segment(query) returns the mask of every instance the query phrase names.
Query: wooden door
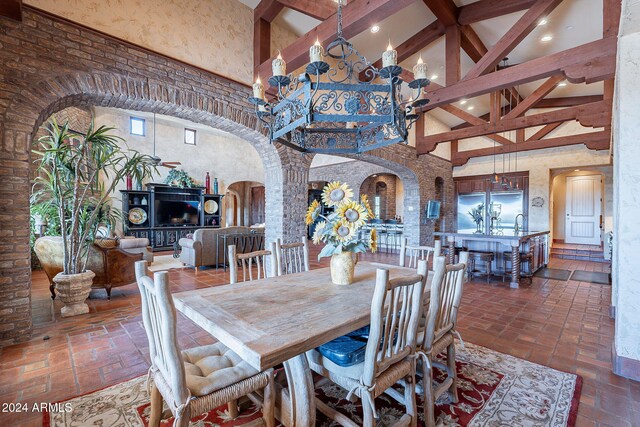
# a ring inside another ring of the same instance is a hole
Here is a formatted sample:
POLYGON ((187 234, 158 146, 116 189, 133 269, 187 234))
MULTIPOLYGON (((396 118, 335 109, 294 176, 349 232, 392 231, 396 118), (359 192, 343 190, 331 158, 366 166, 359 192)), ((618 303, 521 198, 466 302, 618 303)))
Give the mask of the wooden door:
POLYGON ((597 245, 601 245, 601 190, 602 186, 601 179, 601 175, 589 175, 585 176, 570 176, 566 178, 566 208, 565 239, 565 243, 597 245))
POLYGON ((251 222, 249 225, 265 223, 265 189, 262 185, 257 187, 251 187, 251 222))

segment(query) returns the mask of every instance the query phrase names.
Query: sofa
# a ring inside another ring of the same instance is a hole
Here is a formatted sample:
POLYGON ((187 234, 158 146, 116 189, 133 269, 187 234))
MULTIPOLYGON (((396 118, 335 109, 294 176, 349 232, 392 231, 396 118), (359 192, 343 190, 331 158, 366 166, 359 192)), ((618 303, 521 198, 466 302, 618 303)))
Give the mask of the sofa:
POLYGON ((235 244, 237 248, 237 253, 244 253, 264 249, 264 228, 257 228, 236 226, 221 228, 206 228, 196 230, 191 237, 181 238, 178 243, 181 247, 180 260, 183 264, 195 267, 195 268, 207 266, 219 266, 227 264, 227 247, 232 244, 235 244))
MULTIPOLYGON (((120 240, 115 248, 106 249, 94 244, 90 246, 87 268, 95 273, 92 288, 106 290, 108 299, 110 299, 112 288, 130 284, 136 281, 134 266, 136 261, 142 260, 153 261, 153 253, 147 238, 125 238, 120 240)), ((61 236, 46 236, 37 239, 34 245, 34 250, 49 280, 52 299, 55 299, 55 285, 52 279, 63 270, 63 257, 64 259, 62 240, 61 236)))

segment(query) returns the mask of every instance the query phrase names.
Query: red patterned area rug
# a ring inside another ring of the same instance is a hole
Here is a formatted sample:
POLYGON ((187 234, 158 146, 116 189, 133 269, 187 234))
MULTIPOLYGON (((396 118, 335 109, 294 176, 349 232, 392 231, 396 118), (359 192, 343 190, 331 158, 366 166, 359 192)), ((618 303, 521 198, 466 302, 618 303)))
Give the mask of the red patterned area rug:
MULTIPOLYGON (((574 426, 581 389, 582 380, 579 376, 562 372, 468 343, 465 348, 457 347, 457 370, 459 381, 459 402, 455 404, 449 402, 446 397, 437 402, 436 414, 438 426, 522 426, 551 427, 574 426)), ((44 427, 101 426, 148 426, 149 400, 146 388, 146 377, 143 376, 94 392, 65 401, 66 405, 58 405, 63 411, 46 413, 43 422, 44 427)), ((241 406, 241 415, 234 420, 230 418, 225 405, 192 419, 192 425, 206 427, 227 427, 251 424, 260 419, 262 413, 247 400, 241 406)), ((317 389, 318 396, 330 406, 349 416, 357 423, 362 423, 360 404, 345 400, 346 391, 330 382, 322 380, 317 389)), ((391 425, 404 414, 404 407, 386 395, 375 400, 379 418, 377 426, 391 425)), ((326 427, 337 425, 319 414, 316 425, 326 427)), ((420 418, 419 425, 424 425, 422 417, 422 400, 418 398, 420 418)), ((162 421, 162 426, 172 426, 173 419, 168 418, 162 421)))

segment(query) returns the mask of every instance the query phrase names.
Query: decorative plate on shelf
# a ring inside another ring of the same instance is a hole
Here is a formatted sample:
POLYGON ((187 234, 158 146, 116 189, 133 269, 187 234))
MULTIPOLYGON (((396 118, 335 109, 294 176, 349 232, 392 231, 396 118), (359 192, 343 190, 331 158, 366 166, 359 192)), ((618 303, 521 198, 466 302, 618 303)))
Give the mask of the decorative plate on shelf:
POLYGON ((219 207, 217 202, 213 200, 208 200, 204 205, 204 209, 206 214, 213 214, 217 212, 219 207))
POLYGON ((140 225, 144 223, 147 219, 147 213, 144 209, 140 208, 133 208, 129 210, 128 218, 131 223, 135 225, 140 225))

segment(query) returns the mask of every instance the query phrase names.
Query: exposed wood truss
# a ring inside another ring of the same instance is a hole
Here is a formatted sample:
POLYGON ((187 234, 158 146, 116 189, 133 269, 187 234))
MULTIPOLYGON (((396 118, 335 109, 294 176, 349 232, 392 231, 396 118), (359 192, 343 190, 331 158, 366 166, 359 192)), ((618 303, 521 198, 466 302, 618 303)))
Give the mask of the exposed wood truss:
POLYGON ((611 106, 601 100, 600 102, 543 113, 508 119, 504 119, 500 120, 495 123, 487 123, 466 128, 422 137, 417 145, 418 154, 424 154, 429 151, 424 148, 429 148, 434 144, 445 142, 455 139, 463 139, 487 135, 494 133, 545 125, 551 123, 573 120, 579 121, 582 126, 589 127, 602 127, 610 125, 611 106))
MULTIPOLYGON (((434 150, 439 143, 451 141, 453 165, 465 164, 469 158, 494 154, 494 148, 459 152, 457 148, 460 139, 484 136, 496 141, 496 154, 530 150, 576 144, 583 144, 592 149, 607 149, 610 139, 611 103, 613 95, 613 81, 621 0, 597 0, 603 2, 603 38, 574 48, 506 67, 497 65, 538 25, 540 19, 549 15, 563 0, 481 0, 459 7, 451 0, 421 0, 437 18, 396 48, 399 63, 405 61, 441 37, 445 37, 445 87, 431 82, 424 94, 431 101, 423 110, 440 108, 466 122, 446 132, 425 136, 422 118, 417 125, 416 142, 417 154, 425 154, 434 150), (510 28, 505 28, 502 37, 488 49, 470 24, 515 12, 524 12, 510 28), (605 82, 604 95, 546 98, 561 81, 565 79, 572 83, 605 82), (458 100, 490 94, 492 102, 491 112, 478 117, 452 104, 458 100), (584 127, 602 128, 606 130, 566 137, 545 138, 565 122, 576 120, 584 127), (461 71, 461 50, 476 63, 465 76, 461 71), (526 97, 521 96, 516 87, 539 80, 539 86, 526 97), (530 114, 533 108, 562 108, 554 111, 530 114), (525 130, 531 127, 541 127, 534 132, 525 140, 525 130), (515 131, 515 140, 506 138, 504 132, 515 131)), ((323 21, 318 26, 281 51, 290 71, 307 64, 308 49, 317 39, 325 46, 336 37, 336 6, 334 0, 262 0, 255 10, 254 54, 255 74, 269 77, 274 53, 270 51, 270 23, 285 6, 323 21)), ((343 34, 348 39, 411 4, 415 0, 350 0, 343 10, 343 34)), ((405 69, 400 77, 406 81, 414 80, 411 71, 405 69)), ((379 58, 373 65, 378 69, 382 63, 379 58)))
MULTIPOLYGON (((535 103, 532 108, 556 108, 569 107, 601 101, 603 100, 603 95, 587 95, 585 96, 562 97, 552 98, 544 98, 535 103)), ((451 130, 459 129, 471 126, 469 122, 452 127, 451 130)), ((490 114, 488 113, 477 117, 487 122, 490 118, 490 114)), ((508 113, 510 107, 506 106, 502 108, 501 116, 508 113)))
POLYGON ((0 17, 5 17, 14 20, 18 21, 22 21, 22 0, 2 0, 0 3, 0 17))
MULTIPOLYGON (((374 22, 378 22, 411 4, 415 0, 351 0, 343 9, 343 36, 348 39, 360 33, 366 29, 374 22)), ((288 70, 294 70, 304 65, 308 60, 308 48, 318 39, 324 47, 336 37, 337 19, 335 14, 325 20, 316 27, 298 39, 280 52, 287 63, 288 70)), ((276 58, 273 56, 267 60, 262 62, 255 70, 256 75, 269 76, 271 72, 271 61, 276 58)))
POLYGON ((465 98, 473 97, 545 78, 562 73, 570 82, 579 83, 585 82, 590 83, 604 80, 613 77, 615 70, 615 57, 617 45, 616 37, 609 37, 554 54, 539 58, 485 75, 470 79, 464 79, 454 85, 426 92, 426 97, 431 100, 430 107, 444 105, 465 98))
MULTIPOLYGON (((603 150, 609 148, 610 140, 610 130, 602 130, 604 131, 593 132, 561 137, 535 140, 531 139, 517 145, 517 151, 520 152, 580 144, 585 144, 589 149, 596 150, 603 150)), ((498 146, 494 148, 487 148, 457 152, 452 154, 452 166, 458 166, 464 165, 471 158, 475 157, 490 156, 494 154, 506 154, 515 152, 516 144, 509 146, 498 146)))

